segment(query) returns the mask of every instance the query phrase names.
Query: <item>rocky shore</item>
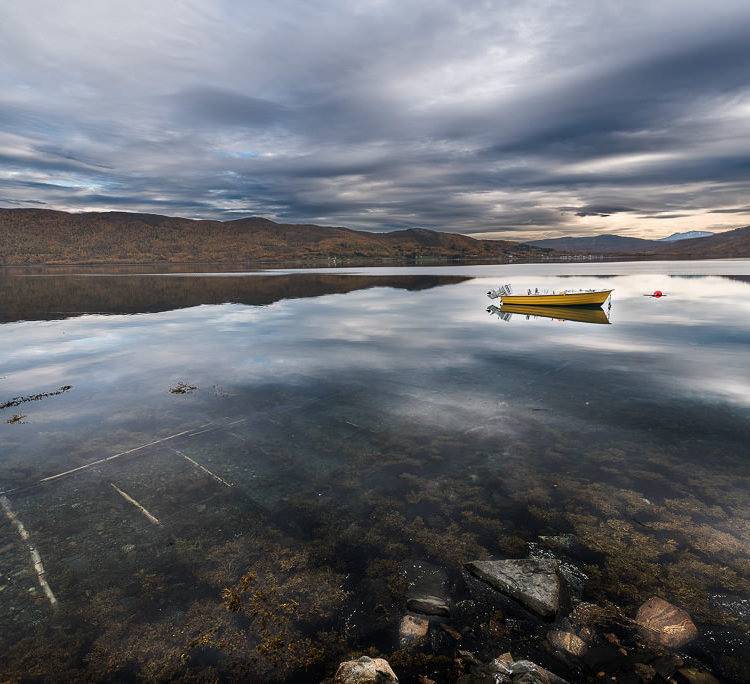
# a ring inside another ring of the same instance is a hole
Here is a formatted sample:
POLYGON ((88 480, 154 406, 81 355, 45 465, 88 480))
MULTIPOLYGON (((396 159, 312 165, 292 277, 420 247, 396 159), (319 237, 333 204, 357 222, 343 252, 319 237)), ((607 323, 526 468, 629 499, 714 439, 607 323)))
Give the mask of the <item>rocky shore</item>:
POLYGON ((720 681, 706 664, 685 648, 700 635, 689 614, 661 597, 649 597, 631 617, 615 605, 598 605, 581 600, 584 586, 582 573, 573 566, 555 558, 531 557, 523 559, 482 559, 466 562, 450 583, 450 571, 417 561, 402 564, 407 612, 399 622, 398 649, 387 660, 371 649, 368 654, 342 662, 333 676, 325 680, 326 684, 354 684, 399 682, 481 684, 560 684, 581 682, 716 684, 720 681), (465 590, 469 597, 456 601, 453 594, 465 590))

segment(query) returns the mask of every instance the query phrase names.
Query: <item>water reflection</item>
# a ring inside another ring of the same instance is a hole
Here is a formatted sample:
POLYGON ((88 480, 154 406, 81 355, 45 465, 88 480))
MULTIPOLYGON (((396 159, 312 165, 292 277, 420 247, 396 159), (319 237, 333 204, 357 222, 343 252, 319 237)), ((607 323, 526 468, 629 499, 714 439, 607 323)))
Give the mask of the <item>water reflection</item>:
POLYGON ((599 324, 609 324, 610 322, 606 312, 600 307, 560 307, 528 306, 508 304, 504 304, 500 307, 491 304, 486 311, 492 315, 496 315, 502 320, 508 322, 513 319, 513 314, 527 318, 546 318, 561 322, 570 321, 599 324))
MULTIPOLYGON (((630 264, 605 276, 580 271, 575 287, 616 287, 611 325, 555 325, 536 319, 505 326, 487 315, 485 293, 500 275, 447 270, 454 282, 412 279, 411 271, 378 281, 376 272, 302 280, 253 276, 263 291, 227 275, 227 290, 209 277, 126 278, 127 290, 114 290, 105 310, 152 312, 18 321, 0 326, 0 405, 15 397, 44 396, 0 411, 0 490, 33 542, 58 605, 54 611, 38 580, 31 552, 6 514, 0 523, 0 621, 4 672, 100 679, 227 675, 232 659, 245 663, 256 680, 324 678, 341 652, 375 646, 387 654, 397 649, 397 626, 405 608, 401 562, 414 560, 444 568, 456 602, 466 596, 461 564, 473 558, 520 557, 541 546, 573 563, 586 577, 584 599, 618 604, 627 612, 654 593, 688 608, 704 634, 689 653, 707 663, 722 662, 724 679, 739 681, 749 631, 736 598, 750 592, 746 538, 750 523, 750 470, 745 447, 750 421, 750 305, 744 280, 633 272, 630 264), (320 607, 321 616, 285 613, 284 648, 297 654, 289 669, 272 663, 257 615, 227 611, 221 591, 238 591, 248 570, 256 577, 237 598, 272 611, 282 604, 320 607), (303 649, 308 637, 324 653, 306 673, 301 664, 317 652, 303 649), (255 295, 268 306, 208 302, 255 295), (256 591, 276 585, 277 605, 256 591), (197 389, 182 394, 169 393, 180 381, 197 389), (657 288, 670 294, 664 299, 642 297, 657 288), (311 291, 322 282, 318 297, 292 298, 311 291), (5 422, 15 412, 26 414, 22 422, 5 422), (568 539, 562 550, 549 539, 568 539)), ((561 276, 553 266, 513 275, 514 287, 557 287, 561 276)), ((36 287, 19 278, 3 281, 21 319, 24 299, 36 287)), ((56 310, 54 283, 38 299, 35 311, 56 310)), ((505 605, 502 611, 533 635, 538 627, 505 605)), ((77 281, 55 280, 75 298, 77 281)))
POLYGON ((250 305, 268 305, 280 300, 322 296, 326 294, 343 293, 375 287, 390 287, 411 290, 420 290, 441 285, 462 282, 467 276, 449 275, 353 275, 341 276, 307 273, 297 273, 284 275, 244 274, 205 275, 180 273, 148 275, 94 271, 81 273, 80 266, 76 274, 59 274, 57 269, 41 273, 34 269, 22 274, 19 269, 0 271, 0 288, 3 292, 3 304, 0 310, 0 323, 24 320, 49 320, 89 314, 129 314, 157 312, 208 304, 235 303, 250 305))

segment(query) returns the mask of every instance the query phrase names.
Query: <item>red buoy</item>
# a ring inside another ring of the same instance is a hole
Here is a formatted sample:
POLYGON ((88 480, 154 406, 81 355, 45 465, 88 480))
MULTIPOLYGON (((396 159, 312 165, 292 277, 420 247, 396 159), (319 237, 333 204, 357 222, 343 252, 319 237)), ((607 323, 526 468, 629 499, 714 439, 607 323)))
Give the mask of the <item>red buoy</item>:
POLYGON ((658 290, 655 290, 653 294, 654 297, 659 297, 663 296, 663 295, 662 291, 658 290))

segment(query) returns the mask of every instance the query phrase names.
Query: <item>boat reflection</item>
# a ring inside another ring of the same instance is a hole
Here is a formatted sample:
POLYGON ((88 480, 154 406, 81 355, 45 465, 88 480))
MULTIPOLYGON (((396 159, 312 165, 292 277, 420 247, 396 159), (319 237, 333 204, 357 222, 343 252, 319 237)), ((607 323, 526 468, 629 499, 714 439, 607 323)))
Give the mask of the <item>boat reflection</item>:
POLYGON ((535 306, 528 306, 513 304, 504 304, 500 307, 490 305, 487 309, 488 313, 497 315, 505 321, 509 321, 513 314, 524 315, 528 318, 533 317, 541 317, 553 319, 560 321, 568 320, 585 323, 604 324, 611 324, 608 315, 602 308, 583 307, 535 306))

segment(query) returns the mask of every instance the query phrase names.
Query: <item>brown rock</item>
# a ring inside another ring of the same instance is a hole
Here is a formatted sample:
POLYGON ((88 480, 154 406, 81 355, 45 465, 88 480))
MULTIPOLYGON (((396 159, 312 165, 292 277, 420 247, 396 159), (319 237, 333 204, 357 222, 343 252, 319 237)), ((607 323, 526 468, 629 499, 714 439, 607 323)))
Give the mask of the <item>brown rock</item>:
POLYGON ((701 671, 691 667, 684 667, 677 670, 679 681, 689 684, 720 684, 719 680, 711 674, 707 672, 701 671))
POLYGON ((586 654, 588 648, 585 642, 575 634, 569 632, 557 630, 553 630, 548 633, 547 638, 551 645, 557 649, 565 652, 576 657, 580 657, 586 654))
POLYGON ((456 640, 458 641, 463 637, 460 633, 452 627, 444 623, 440 623, 439 625, 441 629, 442 629, 448 634, 456 640))
POLYGON ((652 597, 640 606, 636 616, 636 621, 640 626, 640 632, 646 638, 658 644, 672 648, 679 648, 697 637, 698 631, 687 612, 658 597, 652 597))
POLYGON ((423 642, 426 638, 429 626, 429 620, 411 615, 406 615, 401 620, 399 634, 401 643, 405 645, 414 644, 423 642))
POLYGON ((382 684, 397 683, 398 679, 388 663, 385 659, 378 658, 372 659, 366 656, 363 656, 357 660, 347 661, 340 664, 334 677, 335 684, 382 684))

